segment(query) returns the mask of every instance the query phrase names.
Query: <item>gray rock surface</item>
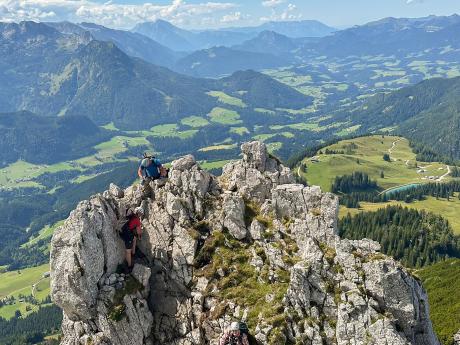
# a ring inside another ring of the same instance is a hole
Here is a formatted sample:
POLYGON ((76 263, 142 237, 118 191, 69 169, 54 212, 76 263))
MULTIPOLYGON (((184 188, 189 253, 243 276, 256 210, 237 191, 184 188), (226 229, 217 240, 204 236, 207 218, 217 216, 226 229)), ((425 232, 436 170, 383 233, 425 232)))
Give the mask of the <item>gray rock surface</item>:
POLYGON ((460 345, 460 329, 454 336, 454 344, 456 345, 460 345))
POLYGON ((53 236, 51 255, 52 298, 64 311, 62 344, 137 344, 187 345, 216 344, 223 331, 235 320, 246 320, 260 344, 391 344, 438 345, 430 320, 427 296, 419 282, 397 262, 379 253, 380 245, 370 240, 352 241, 340 239, 337 234, 337 197, 319 189, 296 184, 290 171, 267 153, 265 144, 258 142, 242 144, 243 159, 226 165, 219 180, 202 169, 191 155, 172 162, 169 180, 151 184, 151 197, 146 198, 140 186, 133 186, 123 191, 111 184, 109 191, 82 202, 53 236), (127 207, 144 207, 143 234, 138 246, 146 258, 138 259, 131 274, 118 274, 117 267, 124 261, 124 245, 118 234, 127 207))

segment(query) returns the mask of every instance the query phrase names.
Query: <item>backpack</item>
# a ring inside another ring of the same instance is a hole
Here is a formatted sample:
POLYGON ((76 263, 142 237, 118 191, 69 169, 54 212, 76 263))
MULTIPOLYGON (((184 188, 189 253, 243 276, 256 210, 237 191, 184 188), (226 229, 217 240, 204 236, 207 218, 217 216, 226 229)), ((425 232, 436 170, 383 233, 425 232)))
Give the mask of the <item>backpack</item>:
POLYGON ((126 212, 125 221, 122 226, 121 228, 120 235, 122 235, 131 230, 129 227, 129 224, 131 220, 134 215, 132 209, 128 209, 126 212))
POLYGON ((256 339, 255 338, 255 337, 250 334, 249 329, 246 323, 244 322, 239 322, 239 330, 242 335, 244 334, 247 336, 249 344, 252 345, 256 345, 258 344, 256 339))
POLYGON ((122 224, 121 230, 121 234, 126 233, 128 231, 130 231, 129 227, 130 219, 127 219, 123 225, 122 224))
POLYGON ((247 335, 249 334, 249 330, 247 324, 244 322, 239 322, 239 330, 241 334, 245 334, 247 335))

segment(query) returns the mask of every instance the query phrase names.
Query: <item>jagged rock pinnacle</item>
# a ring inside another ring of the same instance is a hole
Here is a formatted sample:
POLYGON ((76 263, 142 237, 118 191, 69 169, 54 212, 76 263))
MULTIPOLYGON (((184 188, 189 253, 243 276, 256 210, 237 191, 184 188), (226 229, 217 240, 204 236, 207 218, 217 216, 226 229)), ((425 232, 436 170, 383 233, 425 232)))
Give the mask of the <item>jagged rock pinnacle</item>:
POLYGON ((219 179, 201 169, 192 155, 173 161, 169 180, 165 183, 152 182, 153 198, 144 201, 137 185, 123 191, 112 184, 109 191, 80 203, 63 225, 53 236, 51 254, 52 298, 64 311, 62 344, 103 344, 126 345, 158 344, 167 345, 216 344, 223 331, 233 320, 245 320, 259 344, 397 344, 438 345, 430 320, 427 297, 418 280, 394 260, 379 253, 379 244, 370 240, 352 241, 340 239, 337 234, 338 201, 334 195, 322 192, 318 187, 306 187, 295 183, 291 171, 269 154, 264 143, 253 142, 242 145, 243 160, 227 163, 219 179), (139 259, 131 275, 117 274, 117 267, 124 261, 124 246, 118 234, 127 207, 142 206, 146 212, 143 220, 144 234, 138 246, 146 258, 139 259))

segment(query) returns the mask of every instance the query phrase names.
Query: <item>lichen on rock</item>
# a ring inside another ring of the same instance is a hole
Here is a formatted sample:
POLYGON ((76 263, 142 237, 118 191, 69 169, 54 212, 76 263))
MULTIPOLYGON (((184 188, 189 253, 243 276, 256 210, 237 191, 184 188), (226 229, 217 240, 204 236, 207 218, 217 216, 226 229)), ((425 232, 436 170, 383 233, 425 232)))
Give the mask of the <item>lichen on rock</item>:
POLYGON ((242 144, 243 159, 226 164, 221 177, 217 178, 202 169, 191 155, 172 162, 169 180, 151 183, 152 198, 145 198, 139 186, 133 186, 124 191, 112 184, 107 192, 82 202, 53 236, 51 254, 52 298, 64 311, 62 344, 161 344, 168 345, 217 344, 219 338, 232 321, 245 320, 259 344, 393 344, 438 345, 430 320, 427 296, 419 281, 398 263, 380 253, 379 244, 369 240, 353 241, 340 239, 337 234, 338 199, 330 193, 322 193, 318 187, 306 187, 295 183, 291 172, 267 152, 266 146, 261 141, 242 144), (138 245, 145 257, 138 260, 132 274, 124 275, 116 271, 124 259, 124 245, 118 233, 127 207, 142 206, 146 212, 143 221, 144 234, 138 245))

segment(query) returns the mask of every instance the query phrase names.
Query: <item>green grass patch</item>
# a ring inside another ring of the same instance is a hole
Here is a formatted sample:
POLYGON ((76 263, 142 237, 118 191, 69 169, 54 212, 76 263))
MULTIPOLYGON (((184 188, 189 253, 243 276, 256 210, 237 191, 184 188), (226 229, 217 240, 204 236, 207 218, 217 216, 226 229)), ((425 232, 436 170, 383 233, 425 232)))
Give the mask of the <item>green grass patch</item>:
POLYGON ((90 174, 86 175, 82 174, 77 177, 71 180, 73 181, 70 182, 78 184, 94 178, 95 177, 99 175, 97 174, 90 174))
POLYGON ((119 131, 118 127, 117 129, 113 122, 110 122, 110 123, 100 127, 103 128, 107 130, 115 131, 119 131))
POLYGON ((295 136, 294 134, 290 132, 284 131, 285 132, 275 133, 270 133, 260 134, 253 137, 254 140, 258 140, 264 142, 276 136, 277 135, 281 135, 285 137, 286 138, 294 138, 295 136))
POLYGON ((223 150, 227 150, 236 148, 238 146, 235 144, 229 144, 227 145, 218 145, 210 146, 203 148, 202 148, 197 151, 204 152, 214 151, 223 150))
POLYGON ((362 125, 356 125, 354 126, 350 126, 352 127, 345 128, 336 133, 337 136, 346 136, 351 134, 357 131, 361 126, 362 125))
POLYGON ((6 272, 0 274, 0 299, 7 297, 15 297, 15 303, 0 307, 0 317, 7 319, 14 317, 16 311, 19 310, 23 316, 24 316, 38 309, 38 305, 34 305, 18 298, 20 295, 27 296, 31 296, 33 295, 32 291, 34 290, 34 296, 39 304, 50 294, 50 278, 44 278, 43 274, 49 271, 49 264, 39 266, 15 271, 6 272), (35 283, 35 289, 32 288, 35 283))
MULTIPOLYGON (((443 165, 432 163, 425 173, 419 175, 415 166, 415 153, 412 152, 407 139, 391 136, 387 136, 383 138, 380 136, 370 136, 341 141, 335 144, 321 150, 322 154, 318 154, 319 162, 312 162, 308 159, 304 160, 307 165, 307 173, 303 175, 311 185, 319 185, 324 191, 329 191, 332 183, 336 176, 350 175, 355 171, 360 171, 368 174, 372 180, 376 180, 379 185, 385 189, 411 183, 420 183, 427 182, 424 178, 431 175, 436 176, 442 175, 446 171, 438 170, 443 165), (393 142, 397 142, 391 154, 392 162, 385 162, 382 157, 393 146, 393 142), (345 152, 342 154, 325 154, 326 149, 338 152, 345 152), (357 147, 352 150, 347 152, 347 148, 352 143, 357 147), (382 170, 384 173, 384 178, 379 177, 382 170)), ((419 167, 425 164, 418 162, 419 167)))
POLYGON ((20 293, 25 294, 23 295, 31 294, 32 290, 32 285, 42 278, 43 273, 50 271, 49 264, 45 264, 40 266, 2 273, 0 275, 0 298, 11 295, 16 296, 20 293))
POLYGON ((142 133, 146 136, 151 135, 155 137, 176 137, 182 139, 188 139, 194 137, 198 132, 198 130, 191 130, 179 131, 178 129, 178 125, 176 124, 163 124, 165 125, 160 125, 152 127, 150 131, 151 132, 142 133))
POLYGON ((271 128, 269 129, 278 131, 283 129, 288 128, 301 131, 311 131, 318 130, 319 126, 318 123, 294 123, 296 124, 282 125, 274 125, 269 127, 271 128))
POLYGON ((39 242, 41 240, 50 239, 57 228, 64 224, 64 221, 59 221, 51 226, 47 224, 44 228, 39 231, 38 236, 32 238, 27 242, 21 245, 21 248, 25 248, 30 247, 35 244, 39 242))
POLYGON ((200 165, 203 169, 208 170, 219 169, 226 165, 228 163, 232 161, 230 160, 222 160, 218 161, 212 161, 210 162, 206 161, 202 161, 201 160, 200 165))
POLYGON ((278 142, 267 143, 267 149, 269 153, 274 153, 280 149, 282 148, 283 144, 284 143, 278 142))
POLYGON ((248 129, 245 127, 231 127, 229 131, 231 133, 237 134, 241 136, 245 135, 250 133, 248 129))
POLYGON ((453 336, 460 328, 460 260, 456 259, 451 259, 417 271, 416 275, 420 277, 428 294, 430 307, 430 314, 433 325, 439 339, 443 345, 454 345, 453 336))
POLYGON ((360 209, 349 209, 345 207, 341 206, 339 216, 344 217, 349 213, 354 215, 360 212, 370 212, 390 206, 402 205, 401 206, 434 213, 440 215, 449 221, 455 234, 460 235, 460 220, 458 216, 460 209, 460 201, 457 194, 448 201, 441 198, 439 199, 429 196, 425 200, 408 203, 401 201, 392 201, 384 203, 380 203, 360 202, 360 209))
POLYGON ((187 126, 194 128, 200 128, 209 125, 209 121, 202 117, 196 116, 189 116, 191 117, 187 117, 181 120, 181 124, 187 126))
POLYGON ((259 113, 271 115, 276 115, 276 112, 268 109, 262 108, 254 108, 254 111, 259 113))
MULTIPOLYGON (((196 275, 207 277, 217 289, 210 289, 207 293, 215 297, 220 302, 210 316, 215 319, 225 315, 228 301, 232 301, 242 307, 248 309, 248 326, 253 332, 258 322, 260 315, 276 328, 270 333, 270 337, 274 337, 277 331, 283 330, 285 326, 282 300, 287 290, 289 283, 289 275, 280 270, 276 272, 278 279, 273 283, 268 282, 268 265, 264 265, 261 271, 257 272, 249 263, 251 256, 250 245, 236 240, 226 233, 214 232, 205 242, 203 246, 199 251, 195 260, 196 275), (217 270, 222 270, 225 275, 220 277, 217 270), (273 297, 269 303, 266 299, 269 294, 273 297)), ((261 258, 266 258, 263 248, 257 247, 255 250, 261 258)))
POLYGON ((225 125, 237 125, 243 123, 240 119, 240 115, 235 111, 219 107, 215 107, 208 116, 210 117, 211 121, 212 122, 219 123, 225 125))
POLYGON ((229 95, 223 92, 219 91, 212 91, 207 93, 209 95, 218 99, 219 102, 225 104, 239 107, 244 108, 248 106, 240 99, 229 95))
POLYGON ((20 160, 16 162, 11 164, 0 170, 0 185, 3 188, 14 188, 33 187, 37 187, 39 188, 44 186, 29 180, 40 175, 46 172, 46 166, 33 164, 20 160))
POLYGON ((278 111, 284 112, 288 113, 292 115, 305 115, 310 114, 315 112, 316 110, 314 106, 309 106, 311 107, 308 107, 300 109, 295 109, 281 108, 277 108, 278 111))
POLYGON ((253 137, 254 140, 262 141, 263 142, 275 136, 277 134, 273 133, 266 133, 264 134, 259 134, 253 137))

